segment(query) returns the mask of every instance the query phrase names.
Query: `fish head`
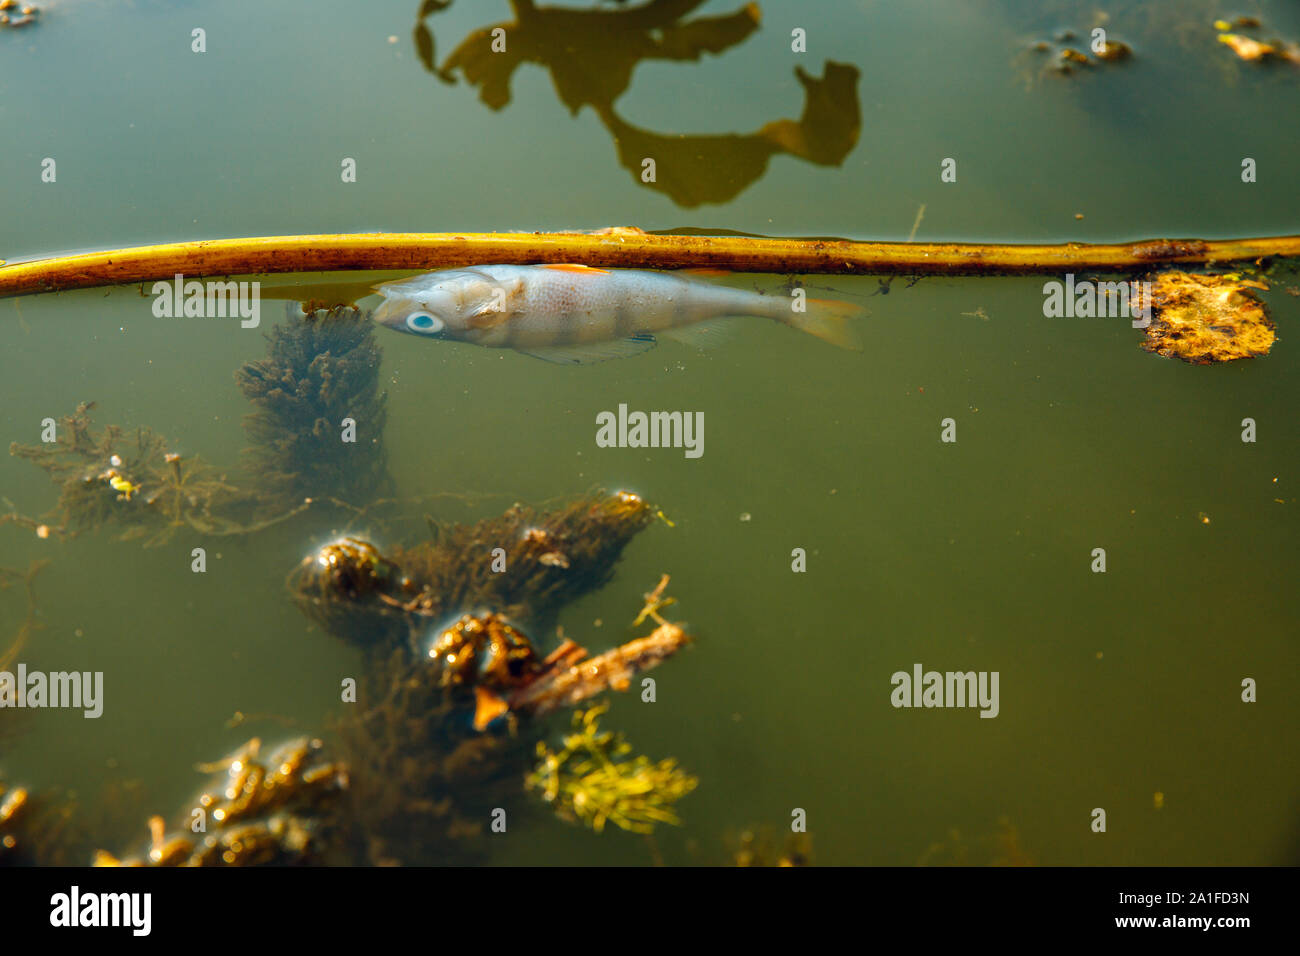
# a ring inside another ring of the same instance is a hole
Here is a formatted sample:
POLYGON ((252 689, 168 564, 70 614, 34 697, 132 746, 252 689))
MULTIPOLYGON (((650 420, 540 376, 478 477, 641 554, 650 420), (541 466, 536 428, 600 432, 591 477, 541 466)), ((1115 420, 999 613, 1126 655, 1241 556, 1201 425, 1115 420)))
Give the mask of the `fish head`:
POLYGON ((453 340, 462 340, 472 331, 471 318, 482 311, 485 303, 492 301, 497 285, 489 275, 472 270, 445 270, 399 282, 380 285, 376 289, 385 300, 373 313, 373 320, 391 329, 430 338, 453 340))

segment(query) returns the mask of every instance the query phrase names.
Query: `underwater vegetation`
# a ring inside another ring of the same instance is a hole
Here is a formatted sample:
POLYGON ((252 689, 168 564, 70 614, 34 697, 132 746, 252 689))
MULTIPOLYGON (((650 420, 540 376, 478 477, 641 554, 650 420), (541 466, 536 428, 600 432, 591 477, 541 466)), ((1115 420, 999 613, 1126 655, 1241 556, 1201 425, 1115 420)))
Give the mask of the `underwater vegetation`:
POLYGON ((97 834, 122 832, 131 809, 143 802, 143 785, 138 779, 120 779, 107 782, 91 799, 82 799, 70 791, 48 790, 34 792, 25 787, 8 784, 0 773, 0 866, 84 866, 91 858, 96 846, 97 834))
POLYGON ((19 29, 37 23, 42 10, 31 4, 22 4, 15 0, 0 0, 0 29, 19 29))
POLYGON ((417 54, 426 69, 445 83, 455 83, 458 73, 479 92, 479 99, 492 110, 502 110, 511 100, 510 84, 518 66, 534 62, 549 72, 559 100, 575 115, 585 105, 593 109, 614 140, 620 163, 639 185, 664 193, 682 208, 730 201, 762 177, 772 156, 787 154, 817 165, 839 166, 856 145, 862 123, 857 91, 858 68, 827 60, 821 79, 797 67, 794 72, 806 95, 800 120, 778 119, 749 134, 700 135, 651 132, 623 120, 613 105, 628 89, 635 66, 642 61, 697 61, 706 53, 718 55, 748 39, 758 28, 762 16, 758 3, 749 3, 732 13, 686 19, 705 0, 656 0, 623 9, 581 9, 535 5, 533 0, 510 0, 515 19, 473 31, 439 65, 435 63, 433 35, 424 21, 430 14, 450 7, 450 0, 437 0, 421 5, 414 33, 417 54), (658 157, 656 177, 643 178, 643 157, 658 157))
POLYGON ((357 717, 345 716, 336 729, 351 772, 353 803, 370 863, 477 863, 487 855, 483 842, 472 839, 487 830, 489 809, 514 811, 526 788, 542 793, 558 815, 601 829, 606 820, 643 832, 655 823, 678 823, 671 806, 696 784, 668 760, 653 764, 643 757, 621 760, 629 751, 622 740, 596 734, 597 711, 583 720, 592 733, 584 752, 576 737, 557 753, 545 748, 543 715, 611 689, 627 690, 631 676, 661 662, 689 641, 682 629, 663 621, 649 639, 635 640, 589 660, 584 649, 567 640, 543 659, 533 642, 501 617, 490 613, 463 616, 436 634, 422 655, 403 645, 369 654, 358 700, 368 705, 357 717), (531 752, 542 760, 527 777, 531 752))
POLYGON ((670 761, 623 760, 629 750, 619 738, 595 735, 596 712, 590 718, 592 749, 585 755, 546 750, 544 716, 610 690, 628 690, 633 676, 661 663, 690 641, 683 629, 661 617, 667 578, 647 597, 648 606, 636 623, 653 618, 653 632, 593 657, 569 639, 547 654, 512 621, 551 621, 562 605, 606 583, 624 546, 652 520, 655 510, 637 495, 589 495, 544 515, 518 505, 474 525, 430 526, 432 538, 388 558, 363 539, 346 538, 330 543, 305 560, 289 575, 288 586, 299 607, 325 630, 367 651, 357 697, 361 713, 342 717, 335 729, 350 772, 352 798, 369 863, 477 862, 485 857, 486 847, 471 838, 487 829, 489 809, 511 810, 529 787, 547 795, 556 814, 601 829, 606 821, 635 829, 678 820, 671 806, 696 785, 670 761), (529 784, 526 774, 534 753, 553 761, 546 783, 529 784))
POLYGON ((645 755, 624 759, 633 749, 621 733, 600 730, 599 719, 608 709, 608 702, 574 712, 572 719, 573 732, 564 737, 562 749, 553 750, 543 742, 536 744, 537 764, 525 781, 530 790, 537 791, 562 819, 583 823, 599 834, 607 822, 632 832, 651 833, 656 823, 680 824, 673 805, 696 787, 698 780, 679 769, 672 758, 653 763, 645 755))
POLYGON ((543 514, 517 504, 500 516, 469 525, 441 526, 429 520, 431 538, 413 548, 395 548, 391 557, 380 554, 371 544, 355 538, 338 539, 304 560, 289 576, 288 587, 302 610, 331 633, 360 646, 386 643, 397 637, 417 633, 436 619, 465 608, 488 607, 508 618, 547 628, 562 605, 606 584, 625 545, 651 522, 657 512, 638 495, 622 492, 611 495, 583 497, 558 510, 543 514))
POLYGON ((197 456, 185 458, 169 451, 166 439, 144 425, 131 431, 112 424, 94 430, 90 414, 96 403, 83 401, 71 415, 62 417, 55 427, 55 441, 34 445, 10 444, 10 454, 33 462, 47 473, 61 489, 57 508, 40 523, 11 514, 5 518, 34 527, 38 535, 45 538, 51 533, 72 535, 109 526, 122 527, 121 540, 144 538, 146 546, 164 544, 177 530, 187 527, 205 534, 231 533, 235 526, 216 512, 236 501, 240 492, 197 456))
POLYGON ((10 789, 0 779, 0 865, 9 865, 18 859, 20 853, 30 852, 25 842, 20 848, 20 839, 17 831, 23 820, 23 816, 28 802, 28 794, 26 789, 19 787, 10 789))
POLYGON ((377 387, 382 354, 367 315, 354 308, 319 309, 307 314, 290 304, 289 323, 272 327, 268 334, 268 357, 244 365, 235 373, 238 386, 255 410, 245 418, 244 427, 250 443, 244 454, 265 511, 279 511, 313 497, 358 501, 390 493, 393 486, 382 441, 386 416, 386 395, 377 387), (347 443, 340 438, 345 418, 353 420, 360 440, 347 443))
MULTIPOLYGON (((160 815, 149 818, 149 844, 137 855, 94 854, 97 865, 216 866, 354 863, 466 863, 487 858, 482 834, 494 808, 527 807, 528 773, 540 744, 549 763, 544 791, 557 815, 601 829, 607 821, 635 830, 678 821, 673 805, 697 784, 673 763, 632 756, 621 736, 596 730, 597 710, 584 712, 583 728, 558 751, 545 750, 546 715, 611 690, 627 691, 635 675, 656 666, 690 642, 684 630, 658 614, 669 603, 663 579, 635 624, 653 619, 651 632, 594 656, 568 639, 546 654, 514 621, 547 631, 563 605, 608 583, 624 547, 660 513, 635 493, 589 494, 546 512, 520 505, 474 524, 444 525, 426 516, 427 538, 386 556, 363 538, 343 536, 318 550, 289 575, 289 589, 298 606, 325 630, 365 650, 354 704, 332 723, 336 744, 328 757, 321 739, 297 739, 263 758, 259 738, 205 772, 224 771, 224 779, 199 798, 172 830, 160 815)), ((359 517, 401 501, 380 497, 392 488, 382 444, 386 397, 378 389, 379 350, 369 321, 353 307, 294 314, 268 335, 268 357, 243 365, 235 378, 254 409, 244 422, 250 442, 240 487, 197 457, 180 457, 153 429, 93 425, 88 402, 53 426, 41 445, 11 445, 11 453, 41 467, 61 489, 57 508, 40 520, 9 513, 0 520, 29 528, 42 538, 115 527, 121 539, 160 545, 182 528, 205 534, 251 534, 319 505, 359 517), (348 417, 370 438, 354 444, 341 441, 339 428, 348 417)), ((84 862, 98 842, 88 828, 96 812, 67 799, 33 799, 24 787, 1 790, 0 863, 84 862)), ((28 590, 28 613, 13 640, 0 650, 0 662, 14 659, 38 625, 31 588, 41 562, 26 572, 0 569, 0 588, 22 581, 28 590)))
POLYGON ((5 590, 17 582, 21 581, 25 592, 26 604, 26 612, 14 636, 6 646, 0 647, 0 671, 6 670, 23 650, 32 634, 44 627, 39 621, 34 585, 37 576, 50 562, 46 560, 33 561, 26 571, 0 567, 0 591, 5 590))
POLYGON ((149 819, 150 844, 145 856, 123 860, 101 850, 95 856, 95 866, 214 866, 301 865, 348 861, 340 857, 347 845, 339 829, 347 827, 340 813, 349 775, 342 766, 327 759, 320 739, 301 739, 286 744, 261 760, 261 740, 255 737, 235 754, 215 765, 199 766, 204 772, 226 771, 225 785, 201 794, 195 807, 185 815, 189 835, 169 836, 162 816, 149 819), (200 838, 193 834, 207 831, 211 825, 212 831, 200 838))
POLYGON ((317 309, 308 316, 291 306, 289 322, 270 330, 267 358, 246 364, 235 374, 239 387, 255 408, 244 423, 249 442, 239 486, 197 455, 185 456, 169 451, 169 440, 145 425, 130 429, 111 424, 96 429, 91 417, 95 402, 84 402, 54 425, 54 441, 31 445, 11 443, 10 454, 34 462, 61 488, 57 508, 39 520, 11 513, 0 518, 33 529, 39 536, 74 535, 107 527, 121 528, 120 540, 143 539, 146 547, 164 544, 179 530, 188 529, 204 535, 248 534, 298 515, 313 505, 352 507, 346 501, 370 501, 393 489, 381 438, 386 414, 384 394, 377 389, 381 352, 368 319, 354 308, 317 309), (345 419, 351 420, 366 439, 353 443, 342 440, 345 419))

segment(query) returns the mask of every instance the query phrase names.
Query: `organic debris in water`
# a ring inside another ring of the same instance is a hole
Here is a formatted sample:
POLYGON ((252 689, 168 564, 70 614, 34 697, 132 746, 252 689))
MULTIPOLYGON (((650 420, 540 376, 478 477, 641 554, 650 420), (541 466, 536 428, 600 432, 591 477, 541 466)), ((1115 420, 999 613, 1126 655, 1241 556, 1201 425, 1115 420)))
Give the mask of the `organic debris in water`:
POLYGON ((371 543, 352 537, 338 539, 306 558, 288 578, 289 587, 302 610, 332 633, 361 646, 384 644, 405 632, 414 637, 436 619, 471 608, 488 607, 510 618, 546 627, 562 605, 607 583, 626 544, 653 519, 654 511, 640 496, 622 491, 612 495, 582 497, 561 510, 542 514, 516 504, 501 516, 473 524, 435 528, 435 538, 411 549, 395 548, 391 558, 380 553, 371 543))
POLYGON ((697 787, 697 779, 678 768, 674 759, 665 759, 653 764, 644 754, 625 760, 632 748, 621 733, 600 730, 599 719, 609 707, 604 703, 573 713, 573 733, 565 735, 562 748, 553 752, 544 742, 537 743, 537 764, 526 780, 528 788, 540 794, 562 819, 583 823, 600 834, 608 821, 625 830, 649 834, 657 823, 680 824, 674 804, 697 787))
POLYGON ((1239 17, 1232 23, 1223 20, 1215 21, 1214 28, 1219 31, 1217 40, 1230 48, 1239 59, 1249 62, 1285 61, 1295 65, 1300 65, 1300 46, 1277 38, 1265 43, 1244 34, 1230 32, 1234 26, 1238 29, 1259 29, 1263 24, 1255 17, 1239 17))
POLYGON ((1243 278, 1240 274, 1202 275, 1170 270, 1149 277, 1151 303, 1145 302, 1145 283, 1139 283, 1134 312, 1151 305, 1152 315, 1142 347, 1162 355, 1177 357, 1192 364, 1209 364, 1267 355, 1276 337, 1274 324, 1269 317, 1267 307, 1251 290, 1269 288, 1264 282, 1243 278))
POLYGON ((19 831, 28 803, 28 791, 21 787, 10 788, 0 779, 0 865, 11 865, 20 860, 20 853, 30 852, 30 848, 20 845, 19 831))
POLYGON ((20 3, 16 0, 0 0, 0 29, 18 29, 29 26, 37 22, 41 11, 35 5, 20 3))
POLYGON ((19 866, 83 866, 90 858, 94 843, 93 833, 116 829, 123 824, 123 809, 138 802, 141 789, 139 782, 115 780, 106 783, 98 796, 83 807, 74 793, 53 791, 35 793, 24 787, 8 784, 0 775, 0 867, 19 866))
MULTIPOLYGON (((661 662, 690 641, 685 632, 651 612, 659 624, 653 633, 589 659, 585 650, 567 640, 544 658, 532 640, 498 613, 467 614, 436 632, 423 653, 416 657, 404 641, 393 645, 385 658, 376 647, 369 656, 361 698, 376 702, 358 717, 345 721, 338 729, 353 774, 355 802, 371 862, 475 862, 483 856, 483 846, 465 841, 486 827, 482 807, 508 807, 519 794, 520 768, 543 729, 536 718, 610 690, 628 690, 632 676, 661 662)), ((604 779, 592 777, 593 798, 613 800, 616 819, 641 826, 651 821, 643 814, 671 804, 682 793, 683 779, 663 763, 652 766, 643 760, 623 764, 604 779)), ((568 812, 571 804, 560 800, 558 810, 568 812)))
POLYGON ((290 507, 310 497, 360 500, 377 497, 392 489, 382 438, 386 417, 386 394, 378 390, 381 355, 369 317, 355 308, 340 307, 304 314, 290 303, 288 323, 270 329, 267 358, 244 364, 236 373, 237 385, 256 410, 245 418, 244 426, 251 443, 244 453, 267 509, 274 511, 290 507), (354 423, 356 442, 342 441, 345 419, 354 423))
POLYGON ((383 555, 370 543, 354 537, 342 537, 324 546, 303 561, 287 580, 295 601, 304 613, 334 635, 364 647, 385 645, 408 636, 413 623, 406 606, 416 593, 415 586, 399 567, 383 555))
POLYGON ((149 819, 150 847, 144 856, 123 861, 101 850, 95 857, 96 866, 239 866, 338 863, 336 850, 347 845, 334 830, 340 825, 339 812, 349 781, 345 768, 323 757, 321 740, 298 739, 278 749, 264 763, 259 760, 260 740, 255 737, 233 756, 218 764, 200 766, 204 772, 226 771, 225 786, 201 795, 196 812, 186 813, 187 825, 197 817, 214 830, 205 836, 189 835, 169 836, 162 816, 149 819))
POLYGON ((489 613, 481 615, 465 615, 438 635, 427 654, 435 666, 439 687, 472 689, 475 696, 474 729, 483 731, 499 717, 542 716, 564 706, 571 706, 611 689, 625 693, 634 675, 655 667, 691 641, 677 625, 665 622, 644 638, 633 640, 593 658, 573 641, 566 640, 543 660, 530 640, 499 615, 489 613))
MULTIPOLYGON (((1046 71, 1062 75, 1072 75, 1077 68, 1086 68, 1101 64, 1114 64, 1133 59, 1133 50, 1127 43, 1109 38, 1103 39, 1099 47, 1095 45, 1088 47, 1093 57, 1072 46, 1063 45, 1068 41, 1075 39, 1075 34, 1069 30, 1056 35, 1054 44, 1044 40, 1033 42, 1029 48, 1030 54, 1052 54, 1046 65, 1046 71)), ((1026 74, 1026 86, 1033 86, 1032 77, 1026 74)), ((1023 62, 1025 54, 1021 54, 1017 59, 1023 62)))

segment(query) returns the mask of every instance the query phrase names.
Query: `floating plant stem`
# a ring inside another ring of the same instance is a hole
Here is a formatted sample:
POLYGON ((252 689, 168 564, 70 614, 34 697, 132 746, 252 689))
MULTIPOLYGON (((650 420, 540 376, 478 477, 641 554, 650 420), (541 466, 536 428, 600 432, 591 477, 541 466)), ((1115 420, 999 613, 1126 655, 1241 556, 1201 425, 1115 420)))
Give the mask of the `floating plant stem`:
POLYGON ((617 227, 594 233, 384 233, 262 237, 174 243, 49 258, 0 266, 0 297, 169 279, 179 272, 191 277, 350 270, 433 270, 488 262, 505 264, 574 263, 604 267, 667 269, 703 268, 778 274, 965 275, 1036 274, 1147 269, 1164 264, 1192 264, 1300 257, 1300 235, 1216 240, 1154 238, 1107 244, 1070 243, 1052 244, 867 242, 838 239, 802 239, 735 236, 655 235, 630 227, 617 227))

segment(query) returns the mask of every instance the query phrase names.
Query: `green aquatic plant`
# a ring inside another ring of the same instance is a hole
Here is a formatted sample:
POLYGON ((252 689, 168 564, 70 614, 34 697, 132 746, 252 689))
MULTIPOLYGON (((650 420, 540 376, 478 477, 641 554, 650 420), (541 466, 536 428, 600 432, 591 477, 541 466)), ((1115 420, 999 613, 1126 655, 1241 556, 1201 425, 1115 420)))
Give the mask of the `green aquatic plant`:
POLYGON ((658 823, 681 824, 674 804, 697 787, 698 779, 678 768, 675 760, 670 758, 653 763, 644 754, 625 760, 633 749, 621 733, 600 730, 599 721, 608 708, 607 702, 573 713, 573 733, 564 736, 562 749, 552 750, 543 741, 536 745, 537 764, 526 780, 527 788, 540 794, 562 819, 584 824, 600 834, 608 822, 631 832, 650 833, 658 823))
POLYGON ((305 315, 291 304, 288 323, 270 329, 267 358, 244 364, 235 374, 237 385, 255 410, 245 417, 244 427, 250 443, 244 454, 265 512, 277 512, 312 498, 335 498, 356 501, 382 496, 393 489, 383 444, 387 397, 378 387, 381 356, 368 316, 351 306, 317 310, 305 315), (343 441, 344 420, 353 421, 358 441, 343 441))
MULTIPOLYGON (((54 511, 35 526, 38 535, 75 534, 115 525, 123 528, 120 539, 145 538, 146 546, 164 544, 177 530, 187 527, 208 534, 232 533, 242 527, 217 513, 238 503, 241 492, 197 456, 185 457, 167 451, 167 440, 145 425, 132 430, 110 424, 96 431, 89 416, 96 403, 82 402, 72 415, 62 417, 55 427, 55 441, 34 445, 10 444, 10 454, 33 462, 61 486, 59 501, 54 511)), ((23 524, 34 525, 34 520, 9 516, 23 524)))

